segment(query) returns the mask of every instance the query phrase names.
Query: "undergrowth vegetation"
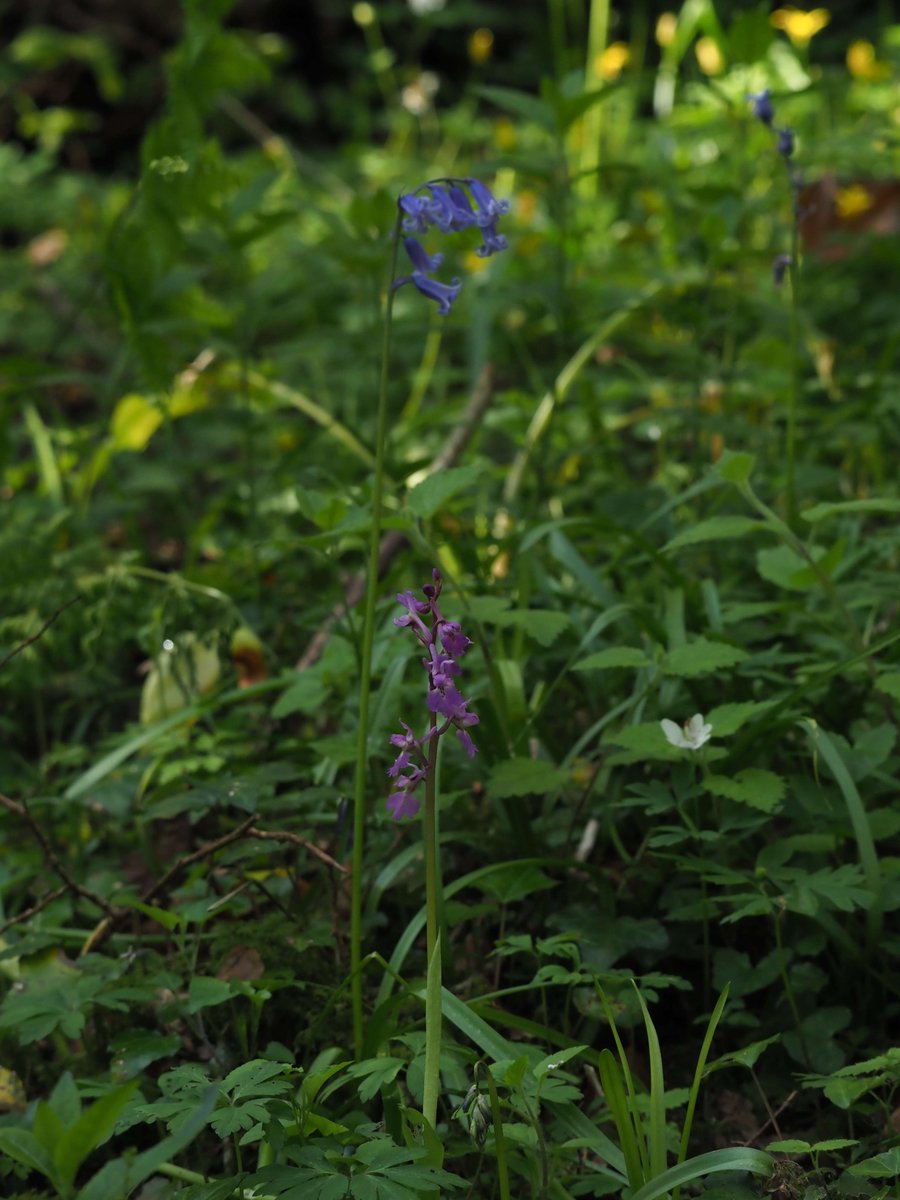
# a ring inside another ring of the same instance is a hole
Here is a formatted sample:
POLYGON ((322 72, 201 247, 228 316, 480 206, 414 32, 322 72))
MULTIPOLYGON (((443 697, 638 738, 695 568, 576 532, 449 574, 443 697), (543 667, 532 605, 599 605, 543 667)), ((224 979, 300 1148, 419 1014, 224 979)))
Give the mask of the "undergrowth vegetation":
POLYGON ((23 27, 1 59, 13 136, 0 147, 0 768, 0 1193, 11 1198, 397 1200, 418 1196, 750 1200, 899 1195, 900 709, 900 376, 897 321, 900 29, 823 31, 824 13, 688 0, 676 15, 640 5, 360 3, 341 11, 347 84, 328 88, 332 145, 298 136, 309 97, 293 74, 289 39, 244 28, 228 0, 186 0, 152 114, 120 161, 91 168, 93 113, 31 98, 54 71, 88 73, 109 114, 126 110, 147 77, 119 62, 114 34, 23 27), (427 64, 447 44, 462 48, 449 79, 427 64))

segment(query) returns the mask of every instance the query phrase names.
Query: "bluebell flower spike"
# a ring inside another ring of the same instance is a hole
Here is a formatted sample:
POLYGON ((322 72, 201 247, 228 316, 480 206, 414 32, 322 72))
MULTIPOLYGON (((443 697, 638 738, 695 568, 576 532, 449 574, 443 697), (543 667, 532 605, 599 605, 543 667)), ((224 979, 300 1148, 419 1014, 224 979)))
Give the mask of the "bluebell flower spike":
MULTIPOLYGON (((496 199, 488 187, 474 177, 457 180, 450 179, 426 183, 414 192, 402 194, 397 201, 402 215, 402 228, 405 234, 424 234, 433 227, 443 234, 458 232, 473 227, 480 229, 482 240, 475 253, 483 259, 508 247, 508 240, 497 229, 497 221, 510 210, 509 201, 496 199), (418 194, 426 189, 429 195, 418 194)), ((395 280, 394 289, 411 282, 421 294, 436 302, 439 314, 448 315, 462 286, 457 278, 446 284, 431 277, 442 261, 442 254, 429 255, 416 237, 405 236, 404 246, 413 268, 412 272, 395 280)))

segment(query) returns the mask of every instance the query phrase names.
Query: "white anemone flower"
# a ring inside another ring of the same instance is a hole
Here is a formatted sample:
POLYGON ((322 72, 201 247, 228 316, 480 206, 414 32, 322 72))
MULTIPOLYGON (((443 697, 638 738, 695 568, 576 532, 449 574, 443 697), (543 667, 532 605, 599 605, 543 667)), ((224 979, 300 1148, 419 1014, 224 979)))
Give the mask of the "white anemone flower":
POLYGON ((711 724, 705 723, 702 714, 698 713, 680 726, 670 719, 663 719, 660 723, 668 743, 682 749, 697 750, 709 740, 712 732, 711 724))

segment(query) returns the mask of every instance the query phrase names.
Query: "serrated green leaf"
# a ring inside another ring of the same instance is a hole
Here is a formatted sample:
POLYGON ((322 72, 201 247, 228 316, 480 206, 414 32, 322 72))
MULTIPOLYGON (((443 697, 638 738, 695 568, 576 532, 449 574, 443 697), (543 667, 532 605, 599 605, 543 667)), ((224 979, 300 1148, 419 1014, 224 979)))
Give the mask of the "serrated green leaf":
POLYGON ((729 669, 748 658, 747 653, 737 647, 724 643, 709 641, 703 638, 699 638, 686 645, 676 647, 668 652, 663 661, 663 669, 668 674, 684 677, 695 677, 700 675, 729 669))
POLYGON ((546 794, 559 788, 566 781, 567 775, 546 761, 520 757, 501 761, 492 769, 489 780, 489 789, 492 795, 499 798, 546 794))
POLYGON ((786 785, 781 777, 767 770, 756 768, 746 768, 733 777, 710 775, 704 780, 704 788, 715 796, 722 796, 746 804, 760 811, 768 813, 774 812, 784 795, 786 785))
POLYGON ((623 647, 611 647, 592 654, 574 665, 574 670, 600 670, 622 668, 641 668, 649 665, 650 661, 644 651, 633 647, 621 646, 623 647))
POLYGON ((722 515, 704 520, 684 530, 669 541, 663 548, 663 552, 670 552, 684 546, 719 540, 730 540, 768 528, 766 522, 741 515, 722 515))
POLYGON ((428 519, 445 506, 451 498, 478 482, 483 476, 483 470, 480 464, 472 463, 461 467, 446 468, 426 478, 409 492, 406 499, 407 506, 416 518, 424 520, 428 519))
POLYGON ((705 721, 710 724, 716 737, 724 737, 731 736, 746 724, 760 716, 772 706, 773 701, 743 702, 728 703, 717 707, 705 714, 705 721))
POLYGON ((538 642, 541 646, 548 647, 560 636, 571 623, 571 618, 565 613, 556 611, 535 609, 507 610, 499 614, 495 622, 502 627, 512 627, 520 629, 529 637, 538 642))

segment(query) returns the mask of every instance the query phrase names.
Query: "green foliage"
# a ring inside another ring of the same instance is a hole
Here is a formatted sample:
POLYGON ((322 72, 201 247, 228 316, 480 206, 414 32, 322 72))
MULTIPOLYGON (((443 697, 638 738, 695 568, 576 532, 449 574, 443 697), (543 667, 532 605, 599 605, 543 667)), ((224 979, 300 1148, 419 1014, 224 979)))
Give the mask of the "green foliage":
POLYGON ((898 28, 844 14, 805 45, 771 23, 769 8, 690 0, 655 30, 635 5, 446 5, 309 5, 309 44, 299 45, 277 6, 191 0, 133 24, 16 10, 0 63, 4 89, 0 253, 0 1193, 17 1198, 207 1200, 259 1196, 401 1200, 420 1195, 673 1197, 689 1187, 711 1200, 818 1200, 835 1193, 876 1197, 895 1180, 900 876, 898 369, 892 196, 898 28), (363 546, 371 531, 382 308, 398 192, 440 174, 483 175, 513 206, 501 221, 511 249, 487 261, 447 244, 445 271, 466 281, 451 316, 439 319, 412 286, 395 293, 382 547, 373 644, 374 686, 365 736, 362 966, 351 983, 348 919, 354 748, 359 734, 363 546), (441 749, 439 951, 427 961, 422 842, 416 822, 394 824, 384 806, 399 715, 421 734, 428 723, 412 646, 397 637, 393 594, 417 589, 440 566, 446 612, 474 640, 464 664, 478 756, 441 749), (798 148, 789 168, 746 99, 767 87, 798 148), (697 748, 666 738, 696 713, 712 732, 697 748), (355 1055, 350 996, 364 996, 363 1051, 355 1055), (796 260, 777 289, 771 262, 790 249, 796 260), (772 1153, 802 1158, 769 1181, 772 1153), (794 168, 813 190, 794 195, 794 168))

